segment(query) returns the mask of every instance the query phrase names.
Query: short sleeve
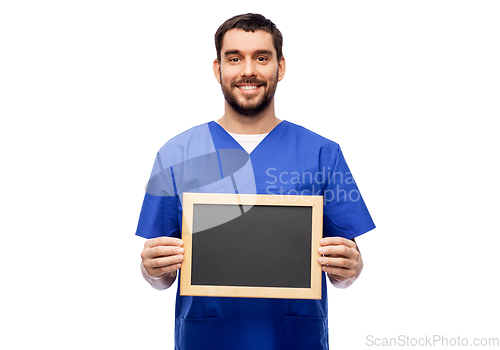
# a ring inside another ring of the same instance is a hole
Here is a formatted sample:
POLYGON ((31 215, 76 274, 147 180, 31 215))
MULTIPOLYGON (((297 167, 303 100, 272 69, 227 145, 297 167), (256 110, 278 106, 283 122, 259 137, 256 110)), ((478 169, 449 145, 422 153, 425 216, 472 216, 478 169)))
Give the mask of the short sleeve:
POLYGON ((139 219, 136 235, 149 239, 164 236, 175 237, 180 238, 180 229, 178 215, 180 205, 177 197, 157 196, 146 193, 144 199, 139 219))
POLYGON ((171 167, 164 168, 159 155, 157 155, 146 191, 140 214, 136 235, 149 239, 163 236, 167 236, 180 238, 179 212, 181 212, 179 200, 175 190, 175 182, 172 175, 171 167))
POLYGON ((203 124, 194 127, 176 136, 163 145, 157 154, 147 187, 139 219, 136 235, 147 238, 154 238, 162 236, 167 236, 180 238, 181 234, 182 212, 182 200, 184 192, 197 191, 203 186, 221 179, 218 160, 218 154, 216 153, 208 124, 203 124))
POLYGON ((334 167, 324 192, 324 216, 323 229, 325 237, 330 237, 339 236, 347 239, 351 239, 367 232, 375 228, 375 225, 371 217, 359 190, 349 169, 340 148, 338 148, 338 152, 334 167))

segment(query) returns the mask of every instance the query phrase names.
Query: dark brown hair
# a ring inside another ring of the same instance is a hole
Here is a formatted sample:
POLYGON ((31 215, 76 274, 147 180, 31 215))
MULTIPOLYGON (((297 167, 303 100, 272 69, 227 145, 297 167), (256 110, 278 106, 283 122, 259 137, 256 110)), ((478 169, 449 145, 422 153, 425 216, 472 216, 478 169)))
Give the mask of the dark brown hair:
POLYGON ((273 38, 273 42, 277 53, 277 59, 280 60, 282 56, 282 52, 283 38, 281 33, 273 22, 259 14, 251 13, 244 14, 235 16, 225 21, 218 29, 215 34, 215 43, 217 54, 217 58, 220 63, 221 59, 221 51, 223 39, 226 32, 232 29, 241 29, 247 32, 254 32, 257 30, 262 30, 271 34, 273 38))

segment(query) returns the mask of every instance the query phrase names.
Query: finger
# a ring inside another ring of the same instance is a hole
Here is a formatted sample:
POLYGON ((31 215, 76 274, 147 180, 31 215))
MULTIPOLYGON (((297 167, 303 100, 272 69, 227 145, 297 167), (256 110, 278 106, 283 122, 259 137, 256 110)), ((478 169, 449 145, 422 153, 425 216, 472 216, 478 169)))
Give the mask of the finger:
POLYGON ((317 252, 321 255, 333 257, 343 257, 356 260, 359 258, 359 253, 357 249, 348 247, 344 245, 333 245, 329 246, 326 246, 320 247, 317 252))
POLYGON ((183 248, 176 246, 155 246, 157 247, 150 248, 146 248, 142 251, 141 256, 142 260, 149 259, 153 259, 161 257, 165 257, 173 255, 182 254, 184 253, 184 248, 183 248))
POLYGON ((173 256, 153 259, 149 259, 143 263, 145 268, 156 269, 160 269, 181 263, 184 259, 184 255, 175 255, 173 256))
POLYGON ((356 243, 351 240, 346 239, 341 237, 325 237, 320 240, 320 245, 322 246, 335 245, 344 245, 351 248, 356 248, 356 243))
POLYGON ((352 269, 356 270, 358 265, 358 264, 357 260, 353 260, 344 258, 342 258, 320 257, 319 259, 318 257, 318 263, 319 263, 323 266, 335 267, 339 268, 348 269, 352 269))
POLYGON ((181 268, 181 264, 174 264, 176 265, 172 265, 161 268, 156 268, 152 269, 152 271, 150 275, 155 277, 159 277, 173 271, 179 270, 181 268))
POLYGON ((173 237, 160 237, 156 238, 150 239, 145 242, 145 248, 150 248, 160 246, 183 246, 183 241, 180 239, 173 237))

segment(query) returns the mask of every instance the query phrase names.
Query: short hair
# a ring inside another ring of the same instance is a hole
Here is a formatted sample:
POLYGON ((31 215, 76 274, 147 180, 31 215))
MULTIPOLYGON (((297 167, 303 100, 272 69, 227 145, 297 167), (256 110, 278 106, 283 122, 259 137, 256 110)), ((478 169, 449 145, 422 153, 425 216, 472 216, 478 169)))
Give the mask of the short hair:
POLYGON ((220 63, 221 59, 221 52, 223 39, 227 31, 234 29, 241 29, 247 32, 254 32, 257 30, 262 30, 271 34, 273 38, 273 42, 277 53, 278 62, 282 56, 283 36, 274 23, 270 20, 259 14, 251 13, 244 14, 235 16, 225 21, 218 29, 215 34, 215 43, 217 54, 217 58, 220 63))

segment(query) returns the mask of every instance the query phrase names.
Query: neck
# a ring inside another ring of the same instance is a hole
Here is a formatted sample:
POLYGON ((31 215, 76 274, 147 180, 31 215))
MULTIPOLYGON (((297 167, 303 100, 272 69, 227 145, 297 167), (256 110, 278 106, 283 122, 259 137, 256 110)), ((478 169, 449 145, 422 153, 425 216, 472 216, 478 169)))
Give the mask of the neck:
POLYGON ((218 120, 219 123, 226 131, 237 134, 265 134, 270 132, 277 125, 282 121, 275 116, 274 105, 273 100, 267 108, 260 113, 252 116, 243 115, 237 112, 226 102, 225 105, 225 112, 222 118, 218 120))

